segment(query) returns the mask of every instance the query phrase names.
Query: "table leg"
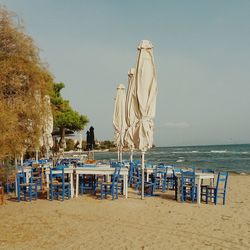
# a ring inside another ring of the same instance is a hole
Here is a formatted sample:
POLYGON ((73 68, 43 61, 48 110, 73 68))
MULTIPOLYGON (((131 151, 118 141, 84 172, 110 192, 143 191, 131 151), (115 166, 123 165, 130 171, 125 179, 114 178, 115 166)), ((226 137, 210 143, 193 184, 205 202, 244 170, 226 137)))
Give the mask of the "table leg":
POLYGON ((177 193, 176 191, 177 197, 176 196, 178 202, 179 200, 180 202, 181 188, 180 179, 178 176, 176 180, 177 182, 177 193))
POLYGON ((16 198, 18 196, 18 192, 17 181, 17 175, 16 173, 15 180, 15 188, 16 198))
POLYGON ((71 173, 70 176, 71 190, 71 198, 75 197, 74 196, 74 184, 73 173, 71 173))
POLYGON ((124 194, 126 199, 127 198, 128 188, 128 177, 125 173, 123 176, 123 196, 124 194))
POLYGON ((201 183, 201 179, 199 178, 197 178, 197 182, 198 180, 197 185, 197 204, 200 204, 200 197, 201 183))
POLYGON ((75 196, 78 197, 79 189, 79 175, 80 174, 76 173, 76 192, 75 196))
POLYGON ((125 186, 125 197, 127 200, 128 196, 128 176, 126 175, 124 176, 125 186))
POLYGON ((46 174, 46 183, 47 195, 47 199, 49 199, 49 174, 46 174))

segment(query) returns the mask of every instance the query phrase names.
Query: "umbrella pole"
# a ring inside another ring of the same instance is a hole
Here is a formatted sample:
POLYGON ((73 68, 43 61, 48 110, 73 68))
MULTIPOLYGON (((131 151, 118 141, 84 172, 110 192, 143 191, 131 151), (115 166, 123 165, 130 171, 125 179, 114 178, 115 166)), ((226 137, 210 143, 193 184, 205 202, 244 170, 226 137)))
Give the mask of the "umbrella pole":
POLYGON ((131 149, 130 160, 130 162, 133 162, 133 149, 131 149))
POLYGON ((46 148, 46 159, 49 159, 49 150, 50 149, 46 148))
POLYGON ((120 159, 120 152, 118 147, 118 153, 117 151, 118 157, 117 155, 118 161, 119 163, 120 159))
POLYGON ((120 161, 122 164, 122 148, 121 146, 120 155, 120 161))
POLYGON ((141 171, 142 169, 141 177, 142 181, 141 182, 141 198, 143 201, 144 197, 144 165, 145 167, 144 159, 145 151, 142 151, 141 164, 141 171))

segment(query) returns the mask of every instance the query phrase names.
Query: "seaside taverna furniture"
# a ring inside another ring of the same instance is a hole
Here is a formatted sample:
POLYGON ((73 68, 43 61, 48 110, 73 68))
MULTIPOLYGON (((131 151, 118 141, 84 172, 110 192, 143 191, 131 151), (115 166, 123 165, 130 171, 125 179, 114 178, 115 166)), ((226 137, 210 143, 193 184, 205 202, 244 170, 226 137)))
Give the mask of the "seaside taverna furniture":
POLYGON ((196 197, 196 192, 197 188, 195 182, 195 171, 181 171, 181 200, 182 202, 187 200, 188 196, 191 199, 192 203, 193 203, 196 197))
POLYGON ((52 202, 55 196, 59 201, 60 197, 63 202, 66 196, 69 200, 71 196, 71 186, 70 182, 66 182, 65 179, 64 167, 61 167, 61 169, 55 168, 56 169, 51 168, 50 170, 49 187, 50 195, 50 199, 52 202))
POLYGON ((218 175, 217 179, 217 183, 215 187, 211 186, 204 186, 201 194, 206 196, 206 203, 208 203, 208 199, 210 198, 214 200, 213 201, 215 205, 218 203, 218 199, 221 198, 223 199, 223 205, 225 205, 226 197, 226 192, 228 177, 228 172, 219 172, 218 175), (205 193, 204 191, 205 188, 205 193))
POLYGON ((112 176, 112 181, 108 182, 102 182, 100 183, 101 193, 101 200, 104 196, 106 198, 109 193, 112 197, 112 200, 114 200, 114 198, 118 199, 118 193, 119 185, 118 187, 119 182, 121 166, 121 164, 117 163, 114 169, 114 174, 112 176))
POLYGON ((26 201, 26 197, 28 196, 29 197, 29 201, 32 201, 33 196, 36 200, 37 198, 37 183, 33 182, 32 174, 29 180, 26 180, 26 176, 24 172, 21 172, 16 174, 17 186, 17 194, 18 202, 20 202, 23 196, 24 201, 26 201))

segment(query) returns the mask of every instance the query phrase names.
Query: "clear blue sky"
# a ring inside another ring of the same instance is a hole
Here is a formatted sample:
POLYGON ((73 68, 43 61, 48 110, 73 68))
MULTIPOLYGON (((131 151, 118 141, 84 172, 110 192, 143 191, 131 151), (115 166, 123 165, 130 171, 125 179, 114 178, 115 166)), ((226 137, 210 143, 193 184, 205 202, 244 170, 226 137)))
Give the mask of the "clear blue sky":
POLYGON ((74 108, 81 113, 90 116, 90 125, 94 125, 97 139, 113 139, 112 115, 116 88, 119 83, 127 84, 127 72, 135 63, 138 43, 143 39, 151 40, 155 46, 154 51, 158 77, 158 89, 156 125, 154 137, 154 143, 158 146, 210 144, 250 143, 250 0, 220 0, 172 1, 168 0, 156 1, 88 0, 0 0, 7 8, 16 12, 23 19, 27 31, 33 38, 41 51, 41 57, 49 64, 49 68, 56 80, 64 82, 66 87, 62 95, 69 100, 74 108))

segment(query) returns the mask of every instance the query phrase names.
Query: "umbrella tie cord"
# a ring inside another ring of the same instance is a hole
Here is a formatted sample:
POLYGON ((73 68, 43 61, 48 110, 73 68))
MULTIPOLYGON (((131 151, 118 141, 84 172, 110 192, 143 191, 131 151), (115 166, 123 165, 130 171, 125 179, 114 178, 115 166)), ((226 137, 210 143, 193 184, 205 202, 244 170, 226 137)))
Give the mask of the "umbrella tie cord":
POLYGON ((148 126, 153 127, 153 119, 152 118, 148 116, 146 116, 142 117, 139 121, 139 124, 145 126, 145 125, 148 126))

